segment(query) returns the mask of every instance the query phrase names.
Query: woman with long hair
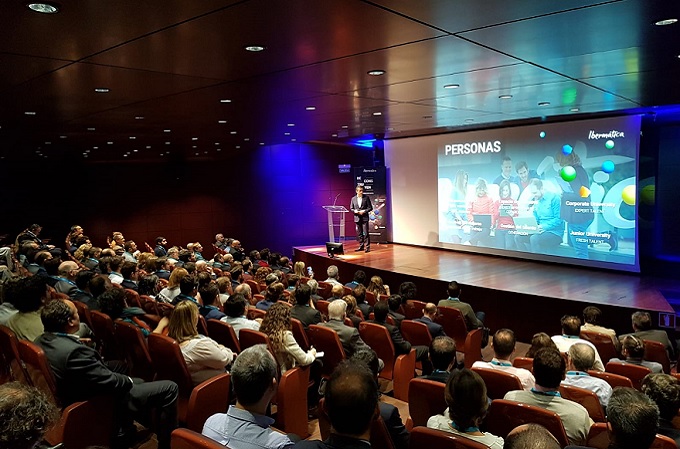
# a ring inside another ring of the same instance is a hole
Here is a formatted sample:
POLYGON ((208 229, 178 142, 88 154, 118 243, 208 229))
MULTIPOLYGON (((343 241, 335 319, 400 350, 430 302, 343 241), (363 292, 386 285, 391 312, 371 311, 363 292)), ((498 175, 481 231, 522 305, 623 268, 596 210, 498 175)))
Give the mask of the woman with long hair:
POLYGON ((312 364, 316 358, 316 350, 312 347, 306 352, 302 350, 294 338, 292 330, 290 307, 282 303, 275 303, 270 308, 264 318, 259 330, 268 336, 278 362, 282 373, 297 366, 307 366, 312 364))
POLYGON ((219 344, 210 338, 199 334, 197 330, 199 315, 198 307, 191 301, 181 301, 173 310, 168 327, 168 335, 177 341, 191 376, 194 386, 210 378, 225 372, 225 367, 233 361, 234 356, 231 350, 219 344))
POLYGON ((380 294, 390 295, 389 286, 384 284, 382 278, 379 276, 372 276, 369 284, 366 291, 374 293, 376 297, 380 294))
POLYGON ((276 302, 283 299, 283 293, 285 289, 283 284, 279 282, 273 282, 267 289, 264 294, 264 299, 256 303, 256 308, 262 310, 268 311, 276 302))
POLYGON ((167 287, 163 288, 159 293, 155 299, 159 302, 166 302, 171 303, 180 293, 180 283, 183 278, 189 275, 188 271, 183 268, 175 268, 172 272, 169 278, 167 287))

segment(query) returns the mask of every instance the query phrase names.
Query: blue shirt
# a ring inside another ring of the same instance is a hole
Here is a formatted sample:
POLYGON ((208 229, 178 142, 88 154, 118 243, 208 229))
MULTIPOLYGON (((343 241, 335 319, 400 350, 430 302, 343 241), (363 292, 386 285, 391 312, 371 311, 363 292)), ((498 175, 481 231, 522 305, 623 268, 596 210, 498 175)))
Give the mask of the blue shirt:
POLYGON ((271 418, 263 415, 255 415, 245 410, 230 406, 226 414, 221 413, 211 416, 204 424, 202 434, 232 449, 279 449, 291 447, 293 443, 288 437, 269 428, 275 421, 271 418))
POLYGON ((543 227, 544 232, 549 232, 561 237, 562 237, 564 230, 563 221, 560 217, 560 210, 561 204, 559 196, 551 192, 544 192, 542 198, 536 202, 533 209, 533 213, 536 219, 537 223, 543 227))

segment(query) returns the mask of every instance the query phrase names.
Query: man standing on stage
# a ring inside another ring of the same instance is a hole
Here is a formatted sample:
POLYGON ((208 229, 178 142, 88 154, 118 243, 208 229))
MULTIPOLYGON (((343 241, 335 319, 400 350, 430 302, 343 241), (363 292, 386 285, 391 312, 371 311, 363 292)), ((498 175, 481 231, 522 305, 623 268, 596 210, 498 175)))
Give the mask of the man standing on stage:
POLYGON ((370 252, 369 216, 369 212, 373 209, 371 202, 370 197, 363 195, 364 188, 360 185, 357 185, 356 190, 356 196, 352 197, 350 204, 350 208, 354 215, 354 219, 357 237, 360 244, 360 247, 354 251, 361 251, 365 249, 366 253, 370 252))

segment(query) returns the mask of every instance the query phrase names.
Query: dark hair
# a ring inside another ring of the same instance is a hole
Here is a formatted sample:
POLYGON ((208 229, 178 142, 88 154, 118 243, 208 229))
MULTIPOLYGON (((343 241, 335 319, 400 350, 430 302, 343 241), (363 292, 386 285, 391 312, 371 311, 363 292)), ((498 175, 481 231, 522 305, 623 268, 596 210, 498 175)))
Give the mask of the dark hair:
POLYGON ((157 289, 159 278, 156 274, 151 274, 142 277, 139 281, 138 286, 138 294, 143 295, 152 296, 158 294, 157 289))
POLYGON ((670 421, 676 416, 680 407, 680 381, 674 377, 670 375, 662 373, 653 373, 646 375, 642 382, 641 391, 653 400, 659 408, 661 418, 670 421))
POLYGON ((589 324, 596 325, 600 324, 600 320, 602 313, 600 309, 594 306, 587 306, 583 311, 583 318, 584 322, 589 324))
POLYGON ((97 298, 106 291, 109 286, 107 279, 104 275, 96 275, 91 279, 90 284, 90 291, 94 298, 97 298))
POLYGON ((273 379, 277 376, 277 364, 273 357, 269 352, 265 344, 259 344, 243 350, 238 356, 234 362, 230 371, 235 394, 239 403, 247 406, 257 403, 264 395, 266 391, 272 384, 273 379))
POLYGON ((65 332, 69 319, 73 318, 73 311, 66 302, 59 300, 53 300, 46 304, 41 311, 41 319, 45 332, 65 332))
POLYGON ((500 329, 494 334, 493 339, 493 348, 495 355, 499 358, 503 360, 508 360, 515 348, 516 342, 515 336, 513 331, 509 329, 503 328, 505 329, 500 329))
POLYGON ((122 266, 124 264, 125 260, 123 257, 119 256, 115 256, 110 258, 109 263, 109 268, 111 271, 115 271, 119 270, 122 266))
POLYGON ((560 323, 561 323, 562 332, 566 335, 571 336, 579 336, 580 334, 581 321, 579 317, 572 315, 564 315, 561 319, 560 323))
POLYGON ((59 417, 59 412, 57 408, 44 393, 37 388, 24 385, 18 382, 10 382, 0 385, 0 449, 32 449, 37 443, 41 441, 45 433, 59 417))
POLYGON ((75 279, 76 286, 81 290, 87 289, 90 285, 90 281, 96 276, 95 272, 87 270, 83 270, 78 272, 75 279))
POLYGON ((42 276, 32 276, 20 280, 16 285, 15 296, 12 303, 18 311, 24 313, 37 311, 43 304, 43 302, 47 295, 45 278, 42 276))
POLYGON ((647 312, 638 311, 632 314, 632 322, 633 326, 636 330, 641 331, 648 330, 652 328, 652 323, 650 314, 647 312))
POLYGON ((368 430, 375 413, 378 401, 378 387, 373 375, 364 363, 359 363, 351 361, 344 361, 333 372, 326 386, 325 399, 325 405, 332 427, 339 433, 347 435, 360 435, 368 430))
POLYGON ((486 385, 480 375, 475 372, 468 369, 463 369, 453 374, 448 380, 445 392, 445 399, 449 409, 449 418, 460 428, 477 427, 486 414, 488 408, 487 393, 486 385))
POLYGON ((449 297, 456 298, 460 295, 460 287, 457 281, 451 281, 448 285, 447 290, 449 297))
POLYGON ((120 272, 124 279, 131 279, 131 276, 136 272, 137 268, 137 263, 129 261, 125 261, 122 266, 120 272))
POLYGON ((388 305, 386 301, 377 301, 374 307, 374 313, 375 321, 379 323, 384 323, 388 314, 389 309, 388 305))
POLYGON ((361 304, 365 302, 366 291, 366 287, 361 284, 357 286, 352 290, 352 296, 354 296, 357 302, 357 304, 361 304))
POLYGON ((296 287, 295 293, 295 300, 298 305, 305 305, 309 304, 309 301, 311 297, 311 288, 305 284, 301 284, 296 287))
POLYGON ((124 289, 120 288, 110 288, 100 295, 97 299, 100 305, 101 312, 106 314, 114 321, 121 317, 123 311, 126 307, 126 294, 124 289))
POLYGON ((354 353, 350 358, 351 361, 365 364, 370 370, 373 374, 375 379, 377 379, 379 372, 379 359, 376 352, 372 349, 367 346, 361 348, 354 352, 354 353))
POLYGON ((366 273, 362 270, 357 270, 354 275, 353 280, 359 284, 364 284, 366 277, 366 273))
POLYGON ((228 316, 233 318, 237 318, 243 316, 247 307, 248 303, 245 298, 242 294, 235 294, 230 296, 224 304, 224 313, 228 316))
POLYGON ((558 350, 550 348, 543 348, 536 353, 533 362, 533 371, 537 385, 545 388, 552 389, 558 388, 564 377, 566 369, 566 364, 564 359, 558 350))
POLYGON ((429 355, 434 369, 446 371, 456 362, 456 351, 455 342, 451 337, 445 336, 438 336, 432 340, 429 351, 429 355))
POLYGON ((527 161, 518 161, 515 166, 515 170, 518 171, 522 168, 527 168, 528 171, 528 166, 526 162, 527 161))
POLYGON ((219 295, 219 288, 214 284, 209 284, 201 288, 199 292, 204 305, 213 305, 216 299, 219 295))
POLYGON ((155 241, 157 245, 160 245, 165 238, 161 236, 157 236, 159 237, 156 237, 155 241))
POLYGON ((619 448, 628 449, 648 448, 654 440, 658 429, 659 409, 651 399, 635 389, 626 387, 614 388, 607 407, 607 420, 611 426, 613 435, 613 441, 619 448))
POLYGON ((389 310, 397 312, 402 303, 402 297, 399 295, 390 295, 387 300, 388 304, 389 310))
POLYGON ((411 282, 401 282, 399 289, 399 294, 402 296, 403 300, 411 300, 416 299, 417 293, 417 288, 415 283, 411 282))
POLYGON ((525 356, 529 358, 533 358, 537 352, 541 349, 546 348, 552 348, 557 350, 557 347, 549 335, 543 332, 541 332, 533 335, 530 347, 525 356))
POLYGON ((184 249, 179 252, 178 257, 181 262, 188 263, 191 257, 192 253, 191 251, 184 249))
POLYGON ((129 240, 124 243, 124 247, 125 251, 129 252, 130 249, 132 249, 132 246, 135 242, 131 240, 129 240))
POLYGON ((190 275, 189 276, 185 276, 181 279, 179 283, 180 291, 182 294, 189 295, 193 292, 197 285, 195 278, 190 275))
POLYGON ((48 274, 53 276, 57 276, 58 274, 58 268, 61 263, 61 258, 59 257, 54 257, 51 259, 45 260, 43 266, 48 274))

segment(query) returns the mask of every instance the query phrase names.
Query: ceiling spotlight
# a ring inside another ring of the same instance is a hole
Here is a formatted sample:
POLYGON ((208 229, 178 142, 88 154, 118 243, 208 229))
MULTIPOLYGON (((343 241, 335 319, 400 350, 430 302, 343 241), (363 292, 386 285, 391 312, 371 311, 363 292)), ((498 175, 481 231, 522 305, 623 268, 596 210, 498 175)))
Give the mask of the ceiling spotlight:
POLYGON ((170 141, 166 141, 165 144, 165 145, 169 145, 172 143, 170 141))
POLYGON ((134 140, 137 138, 134 136, 130 136, 129 138, 130 140, 134 140))
POLYGON ((36 112, 32 111, 25 111, 24 114, 30 116, 35 116, 36 114, 36 112))
POLYGON ((445 90, 446 89, 456 89, 460 87, 460 85, 458 84, 447 84, 443 86, 445 90))
POLYGON ((195 149, 198 147, 195 145, 193 145, 192 148, 195 149))
POLYGON ((664 26, 674 24, 679 21, 677 20, 679 19, 672 18, 670 19, 668 19, 660 20, 656 22, 655 23, 656 26, 664 26))
POLYGON ((338 134, 334 133, 331 135, 331 137, 336 138, 338 137, 338 134))
POLYGON ((228 122, 225 120, 219 120, 218 123, 221 124, 225 124, 228 122))
POLYGON ((66 139, 68 137, 65 135, 60 135, 61 140, 62 139, 66 139))
POLYGON ((169 129, 164 129, 165 134, 166 133, 170 133, 172 131, 169 129))
POLYGON ((108 145, 112 145, 113 143, 113 141, 108 141, 107 143, 108 145))
POLYGON ((146 149, 151 149, 151 147, 152 146, 148 145, 147 144, 146 149))
POLYGON ((546 101, 541 101, 543 102, 538 102, 537 106, 538 105, 540 107, 546 106, 550 105, 550 102, 546 101))
POLYGON ((26 4, 28 8, 35 12, 46 14, 54 14, 58 13, 60 9, 60 5, 56 3, 50 2, 30 2, 26 4))
POLYGON ((192 141, 196 141, 199 139, 196 137, 192 137, 192 141))
POLYGON ((249 138, 244 138, 244 141, 248 141, 251 139, 249 138))
POLYGON ((291 141, 294 142, 298 139, 292 138, 291 141))
POLYGON ((293 123, 288 123, 287 126, 289 127, 293 127, 296 125, 293 123))
POLYGON ((142 120, 145 118, 142 116, 137 116, 136 115, 135 120, 142 120))
POLYGON ((230 99, 221 99, 220 102, 223 103, 230 103, 233 101, 230 99))
POLYGON ((305 109, 308 111, 312 111, 316 110, 316 107, 312 106, 307 106, 305 109))
POLYGON ((285 136, 290 136, 291 133, 289 132, 284 133, 285 136))
POLYGON ((341 128, 344 129, 348 129, 348 125, 342 125, 341 128))
POLYGON ((93 150, 94 149, 96 150, 100 148, 97 146, 93 146, 93 150))
POLYGON ((385 70, 379 69, 375 69, 377 70, 371 70, 367 72, 368 75, 373 76, 380 76, 385 74, 386 73, 385 70))
POLYGON ((87 128, 87 131, 95 131, 95 128, 94 127, 91 127, 87 128))
POLYGON ((219 152, 221 151, 221 148, 217 148, 216 151, 219 152))
POLYGON ((215 146, 219 146, 221 144, 219 142, 215 142, 214 144, 215 146))
POLYGON ((503 95, 499 95, 498 99, 509 99, 513 98, 513 96, 509 94, 505 94, 503 95))
POLYGON ((134 149, 133 152, 137 153, 139 150, 138 149, 134 149))
POLYGON ((233 135, 237 134, 237 131, 232 131, 229 133, 233 135))
POLYGON ((234 148, 239 149, 241 148, 240 145, 238 145, 234 148))
POLYGON ((255 45, 245 46, 245 50, 251 52, 260 52, 264 50, 266 48, 263 46, 255 45))
POLYGON ((382 114, 382 112, 375 112, 371 115, 376 116, 381 116, 382 114))
POLYGON ((97 93, 109 93, 110 91, 110 89, 108 88, 96 88, 93 90, 97 93))

